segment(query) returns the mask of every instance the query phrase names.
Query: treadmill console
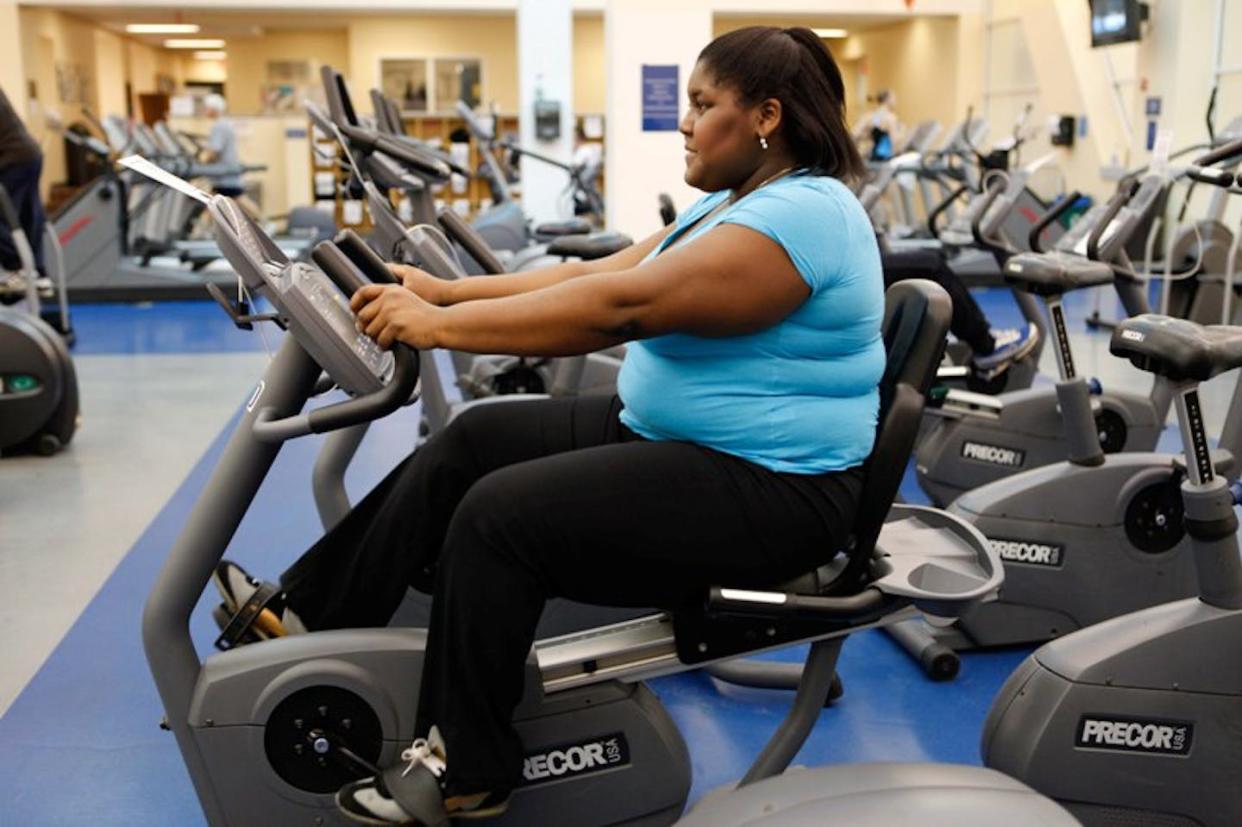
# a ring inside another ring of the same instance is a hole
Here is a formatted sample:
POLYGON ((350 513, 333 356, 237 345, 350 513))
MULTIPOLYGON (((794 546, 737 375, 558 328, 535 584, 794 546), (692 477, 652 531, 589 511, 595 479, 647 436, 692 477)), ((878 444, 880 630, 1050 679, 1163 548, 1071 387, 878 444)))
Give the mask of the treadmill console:
POLYGON ((214 195, 209 206, 221 250, 248 288, 267 297, 287 321, 290 330, 298 342, 341 388, 354 395, 373 393, 383 388, 392 375, 394 363, 392 354, 383 350, 369 337, 357 330, 355 318, 347 298, 328 275, 312 264, 290 262, 284 254, 251 220, 231 198, 214 195))

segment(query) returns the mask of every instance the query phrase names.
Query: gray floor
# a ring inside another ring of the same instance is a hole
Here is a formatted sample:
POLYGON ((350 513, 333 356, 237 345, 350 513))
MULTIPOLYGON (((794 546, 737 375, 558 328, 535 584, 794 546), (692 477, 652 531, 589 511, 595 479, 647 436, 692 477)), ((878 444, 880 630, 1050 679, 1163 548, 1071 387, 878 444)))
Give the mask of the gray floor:
POLYGON ((53 458, 7 458, 0 462, 0 651, 4 652, 0 675, 0 712, 1 716, 237 408, 262 368, 266 356, 251 353, 203 356, 184 355, 80 356, 75 359, 82 398, 82 424, 69 450, 53 458))

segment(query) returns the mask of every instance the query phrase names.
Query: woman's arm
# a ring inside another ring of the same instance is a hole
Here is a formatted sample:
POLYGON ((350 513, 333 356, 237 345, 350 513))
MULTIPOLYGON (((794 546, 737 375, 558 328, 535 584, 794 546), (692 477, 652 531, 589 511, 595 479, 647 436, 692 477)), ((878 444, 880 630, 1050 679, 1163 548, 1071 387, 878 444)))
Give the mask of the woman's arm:
POLYGON ((627 341, 678 332, 710 337, 739 335, 767 328, 797 309, 811 292, 780 244, 749 228, 727 223, 640 266, 625 271, 593 273, 520 294, 437 307, 398 287, 365 286, 351 300, 362 330, 386 348, 398 340, 422 349, 440 347, 469 352, 553 356, 584 354, 627 341))
POLYGON ((439 306, 448 306, 470 301, 505 297, 547 288, 568 280, 597 273, 622 271, 637 266, 674 228, 668 227, 625 249, 604 258, 593 261, 574 261, 523 272, 452 280, 440 279, 408 265, 390 264, 390 268, 406 288, 416 293, 426 301, 439 306))

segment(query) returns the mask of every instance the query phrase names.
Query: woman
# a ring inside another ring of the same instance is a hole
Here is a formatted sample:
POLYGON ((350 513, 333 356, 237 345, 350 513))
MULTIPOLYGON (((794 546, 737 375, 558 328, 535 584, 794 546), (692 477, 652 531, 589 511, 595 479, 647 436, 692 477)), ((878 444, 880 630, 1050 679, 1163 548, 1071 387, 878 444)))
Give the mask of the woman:
POLYGON ((860 121, 854 133, 856 139, 867 138, 870 142, 869 161, 876 162, 886 161, 893 157, 895 142, 901 129, 895 110, 896 100, 893 90, 885 89, 877 93, 874 100, 877 107, 860 121))
MULTIPOLYGON (((863 167, 844 121, 842 76, 811 30, 753 27, 726 34, 705 47, 688 81, 689 108, 682 122, 687 182, 709 193, 663 231, 608 259, 519 274, 444 282, 412 268, 394 267, 405 286, 365 286, 352 299, 362 329, 381 344, 546 356, 580 354, 632 341, 619 380, 619 396, 484 406, 466 413, 400 465, 337 526, 285 573, 254 630, 255 635, 386 624, 410 584, 435 590, 414 743, 399 766, 343 789, 336 800, 346 814, 367 824, 419 824, 441 817, 479 817, 500 812, 520 779, 523 751, 510 719, 523 691, 523 668, 545 600, 554 596, 607 605, 672 608, 700 603, 710 584, 770 585, 817 567, 846 541, 859 496, 862 464, 872 450, 885 354, 880 336, 883 302, 879 254, 867 216, 846 185, 863 167)), ((233 564, 222 563, 216 577, 230 612, 251 598, 259 585, 233 564)))

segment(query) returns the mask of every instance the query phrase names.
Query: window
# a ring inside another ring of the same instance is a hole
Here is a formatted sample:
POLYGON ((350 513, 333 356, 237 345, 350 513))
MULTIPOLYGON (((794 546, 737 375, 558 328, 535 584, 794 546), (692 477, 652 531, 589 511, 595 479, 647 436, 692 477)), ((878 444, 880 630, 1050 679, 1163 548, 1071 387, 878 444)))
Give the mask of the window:
POLYGON ((442 58, 384 58, 380 60, 381 89, 385 95, 395 101, 403 113, 450 113, 455 111, 458 100, 463 100, 474 109, 482 102, 482 81, 481 60, 477 58, 442 58))

